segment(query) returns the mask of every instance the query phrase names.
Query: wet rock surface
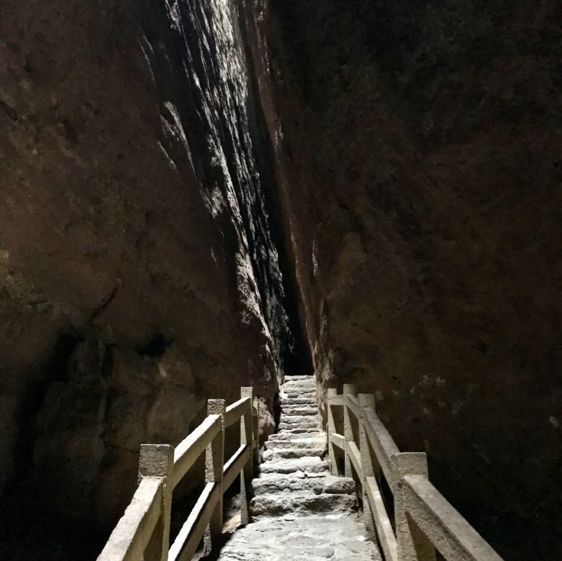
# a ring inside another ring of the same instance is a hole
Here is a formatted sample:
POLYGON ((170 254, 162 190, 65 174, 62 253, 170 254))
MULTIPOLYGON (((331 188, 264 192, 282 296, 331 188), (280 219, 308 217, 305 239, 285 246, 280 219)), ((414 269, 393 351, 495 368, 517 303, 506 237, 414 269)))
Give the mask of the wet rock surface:
POLYGON ((312 409, 316 409, 316 423, 320 421, 315 394, 316 382, 313 377, 288 377, 281 389, 281 422, 286 421, 286 410, 290 412, 288 426, 271 437, 266 444, 266 454, 271 453, 260 467, 260 477, 253 481, 254 496, 251 507, 255 521, 235 532, 218 556, 219 561, 258 561, 266 558, 278 561, 317 560, 331 559, 341 561, 377 561, 381 559, 376 546, 365 539, 365 530, 356 511, 355 485, 352 479, 334 477, 329 474, 327 463, 318 457, 326 452, 326 435, 319 427, 304 438, 299 431, 309 415, 293 415, 295 407, 301 407, 302 403, 295 405, 294 401, 299 400, 312 409), (295 458, 287 461, 280 459, 287 450, 293 450, 295 458), (308 398, 290 396, 309 394, 308 398))

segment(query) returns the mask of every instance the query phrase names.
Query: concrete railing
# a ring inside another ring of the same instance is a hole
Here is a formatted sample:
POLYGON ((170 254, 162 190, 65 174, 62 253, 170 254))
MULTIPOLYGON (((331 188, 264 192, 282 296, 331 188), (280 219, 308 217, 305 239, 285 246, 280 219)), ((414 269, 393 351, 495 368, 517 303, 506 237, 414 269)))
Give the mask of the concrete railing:
POLYGON ((401 453, 391 436, 378 417, 375 410, 375 397, 371 394, 356 394, 355 386, 346 383, 343 388, 343 395, 338 395, 336 389, 328 389, 327 402, 329 458, 332 474, 353 477, 359 483, 365 521, 370 537, 379 542, 386 561, 435 561, 437 550, 446 561, 503 561, 490 546, 451 505, 429 481, 426 453, 401 453))
POLYGON ((242 388, 240 400, 227 407, 224 400, 212 399, 208 401, 207 418, 175 448, 169 445, 143 444, 140 451, 139 484, 131 502, 110 537, 97 561, 190 561, 204 538, 206 551, 210 550, 214 541, 222 533, 223 517, 223 495, 240 474, 241 500, 241 523, 249 523, 249 498, 257 447, 257 417, 253 404, 253 388, 242 388), (205 487, 170 548, 170 527, 173 490, 186 476, 203 453, 205 453, 205 487), (225 430, 236 423, 240 424, 240 446, 230 459, 224 461, 225 430))

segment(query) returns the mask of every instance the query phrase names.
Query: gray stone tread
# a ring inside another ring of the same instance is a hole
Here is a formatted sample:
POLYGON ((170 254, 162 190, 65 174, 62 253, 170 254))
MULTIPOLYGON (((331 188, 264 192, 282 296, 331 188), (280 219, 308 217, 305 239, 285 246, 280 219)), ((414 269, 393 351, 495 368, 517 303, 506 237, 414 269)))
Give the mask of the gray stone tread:
POLYGON ((289 378, 281 389, 281 415, 278 433, 271 436, 266 444, 258 478, 253 481, 254 497, 251 502, 253 522, 235 532, 220 552, 218 561, 382 561, 376 545, 366 539, 364 526, 356 511, 355 481, 330 475, 328 462, 324 458, 327 452, 326 435, 322 429, 316 398, 316 383, 312 377, 289 378))
POLYGON ((327 561, 381 561, 381 557, 375 545, 366 539, 362 522, 356 514, 325 514, 304 517, 288 516, 273 518, 264 518, 256 521, 234 533, 221 552, 220 561, 327 561))
POLYGON ((310 450, 299 448, 283 448, 285 449, 269 450, 264 454, 264 458, 272 461, 284 459, 293 459, 300 458, 307 459, 311 457, 321 457, 325 452, 324 448, 318 448, 310 450))
POLYGON ((311 512, 317 514, 319 513, 352 512, 356 509, 356 500, 355 496, 347 494, 342 494, 334 495, 322 493, 318 494, 311 492, 276 493, 264 494, 254 497, 251 505, 253 517, 266 515, 267 516, 287 514, 296 514, 310 516, 311 512))
POLYGON ((270 439, 266 444, 266 449, 293 448, 315 448, 319 446, 323 446, 326 447, 326 442, 325 438, 320 437, 316 436, 317 437, 305 438, 299 438, 297 437, 289 439, 283 440, 274 440, 270 439))
POLYGON ((318 416, 318 410, 316 407, 288 406, 282 406, 281 408, 282 412, 292 416, 318 416))
POLYGON ((281 405, 303 405, 317 406, 317 401, 314 394, 310 393, 312 394, 308 396, 296 397, 289 397, 281 396, 280 401, 281 405))
POLYGON ((319 437, 318 431, 301 429, 297 429, 296 431, 292 430, 287 430, 274 434, 269 437, 268 442, 269 443, 284 441, 296 440, 305 439, 321 439, 325 440, 325 435, 323 434, 319 437))
POLYGON ((265 475, 273 473, 292 473, 296 472, 309 473, 328 472, 328 463, 317 457, 309 457, 305 458, 296 458, 276 460, 262 464, 261 469, 261 474, 265 475))
POLYGON ((355 483, 352 479, 336 477, 331 475, 323 475, 319 477, 297 477, 290 474, 286 474, 275 477, 256 479, 253 482, 254 495, 277 493, 310 492, 317 494, 323 493, 340 494, 352 494, 355 490, 355 483))

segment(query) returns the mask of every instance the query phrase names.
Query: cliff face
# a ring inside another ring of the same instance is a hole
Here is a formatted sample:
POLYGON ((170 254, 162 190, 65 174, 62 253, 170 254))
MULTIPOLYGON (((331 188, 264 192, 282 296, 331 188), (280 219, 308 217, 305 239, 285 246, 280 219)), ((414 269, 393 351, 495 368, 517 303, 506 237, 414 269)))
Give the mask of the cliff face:
MULTIPOLYGON (((240 385, 254 385, 269 410, 291 345, 283 283, 268 210, 272 172, 265 150, 256 144, 263 132, 248 84, 247 65, 238 36, 237 20, 228 2, 147 2, 70 0, 46 3, 6 1, 0 7, 0 314, 1 423, 0 482, 11 505, 9 516, 14 518, 17 507, 54 510, 91 522, 113 523, 129 499, 136 477, 138 445, 144 441, 177 442, 201 416, 207 397, 237 398, 240 385)), ((271 429, 271 414, 264 408, 263 429, 271 429)))
POLYGON ((401 2, 328 0, 324 2, 253 1, 247 15, 250 44, 259 63, 260 87, 277 158, 286 219, 302 298, 302 312, 313 351, 316 372, 323 387, 355 381, 360 391, 376 393, 380 413, 402 449, 428 451, 432 479, 445 494, 509 560, 559 558, 560 480, 562 473, 562 407, 560 317, 562 310, 561 266, 562 154, 560 76, 561 33, 556 24, 557 3, 549 0, 531 4, 501 2, 401 2))

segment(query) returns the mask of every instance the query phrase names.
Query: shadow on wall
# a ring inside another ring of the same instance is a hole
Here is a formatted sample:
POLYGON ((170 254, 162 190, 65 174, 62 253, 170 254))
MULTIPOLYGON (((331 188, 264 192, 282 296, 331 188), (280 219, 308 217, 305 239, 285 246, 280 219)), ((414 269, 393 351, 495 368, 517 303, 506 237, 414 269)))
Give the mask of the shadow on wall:
POLYGON ((327 0, 320 3, 270 0, 256 26, 272 57, 261 82, 263 95, 272 94, 274 137, 282 130, 278 152, 289 223, 298 246, 298 276, 317 343, 315 361, 333 366, 322 381, 325 386, 356 382, 360 391, 377 393, 379 413, 402 449, 427 451, 434 483, 507 559, 558 559, 562 554, 560 535, 562 452, 559 412, 562 408, 560 333, 562 310, 561 274, 562 140, 558 124, 562 108, 560 62, 562 35, 556 25, 559 4, 553 0, 509 5, 501 0, 426 2, 367 0, 327 0))

